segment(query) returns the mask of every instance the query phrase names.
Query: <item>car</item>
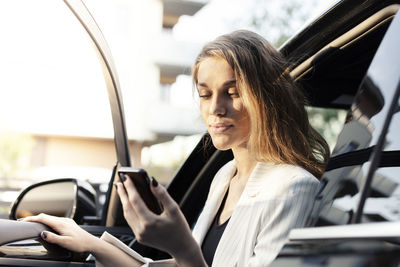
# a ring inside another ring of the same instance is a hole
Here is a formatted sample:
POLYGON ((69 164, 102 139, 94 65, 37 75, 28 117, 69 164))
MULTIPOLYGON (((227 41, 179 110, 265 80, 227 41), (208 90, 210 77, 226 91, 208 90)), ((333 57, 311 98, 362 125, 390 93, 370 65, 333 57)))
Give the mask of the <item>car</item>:
MULTIPOLYGON (((309 101, 309 106, 319 108, 316 112, 331 109, 347 111, 347 116, 321 180, 320 187, 305 229, 292 229, 287 243, 271 266, 398 266, 400 262, 400 216, 399 204, 400 194, 398 171, 400 160, 399 112, 400 52, 400 17, 399 13, 400 1, 388 0, 343 0, 336 2, 325 12, 290 39, 279 50, 293 64, 290 72, 309 101)), ((51 191, 47 187, 67 186, 72 193, 67 198, 70 203, 57 212, 75 219, 84 229, 98 236, 106 230, 114 235, 144 256, 156 259, 168 258, 167 254, 137 243, 123 216, 121 204, 113 186, 109 186, 101 215, 97 217, 93 191, 89 186, 75 179, 62 179, 36 184, 24 190, 14 204, 10 215, 12 220, 1 220, 0 266, 95 266, 95 262, 83 254, 73 253, 57 247, 50 247, 37 237, 46 226, 15 221, 26 208, 22 208, 26 200, 33 202, 29 196, 44 195, 33 192, 51 191)), ((180 168, 166 189, 179 205, 189 224, 192 228, 204 205, 211 181, 218 169, 234 157, 230 151, 220 151, 213 148, 209 135, 205 134, 180 168)), ((104 72, 112 110, 116 152, 118 161, 109 184, 113 184, 119 166, 129 167, 131 163, 120 88, 112 58, 104 38, 89 12, 80 1, 65 1, 85 28, 99 53, 104 72)), ((40 200, 34 204, 35 213, 40 209, 46 211, 40 200)), ((52 200, 65 204, 60 195, 52 200)))
POLYGON ((271 266, 398 266, 400 262, 400 249, 398 240, 400 235, 399 208, 399 180, 398 173, 400 161, 398 132, 400 127, 399 119, 400 68, 398 62, 400 55, 398 51, 400 40, 398 33, 400 29, 399 3, 395 1, 342 1, 330 7, 330 10, 292 39, 284 46, 282 52, 288 57, 298 58, 306 52, 312 56, 297 64, 292 71, 310 97, 312 105, 327 107, 343 107, 349 110, 346 120, 321 180, 320 189, 315 201, 309 220, 309 228, 291 230, 287 243, 271 266))

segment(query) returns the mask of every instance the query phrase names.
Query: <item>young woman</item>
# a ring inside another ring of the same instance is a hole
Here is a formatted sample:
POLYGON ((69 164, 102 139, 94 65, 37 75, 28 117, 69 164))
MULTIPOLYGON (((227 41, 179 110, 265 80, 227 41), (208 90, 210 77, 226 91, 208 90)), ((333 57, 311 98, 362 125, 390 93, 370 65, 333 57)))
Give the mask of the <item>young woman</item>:
MULTIPOLYGON (((168 252, 179 266, 266 266, 275 258, 286 240, 290 229, 304 226, 319 184, 317 177, 321 175, 329 154, 328 146, 321 136, 310 126, 304 106, 305 100, 288 73, 288 66, 279 53, 261 36, 249 31, 237 31, 220 37, 205 46, 197 58, 193 68, 193 79, 200 98, 200 111, 215 148, 222 150, 231 149, 235 158, 219 170, 211 185, 207 201, 192 234, 178 206, 163 187, 153 180, 151 190, 163 206, 163 214, 157 215, 148 210, 129 179, 116 185, 124 210, 124 215, 139 242, 168 252)), ((40 215, 26 220, 45 223, 59 233, 42 232, 42 237, 52 243, 56 243, 75 251, 90 251, 99 263, 108 266, 136 266, 141 264, 116 247, 85 232, 71 220, 40 215)))

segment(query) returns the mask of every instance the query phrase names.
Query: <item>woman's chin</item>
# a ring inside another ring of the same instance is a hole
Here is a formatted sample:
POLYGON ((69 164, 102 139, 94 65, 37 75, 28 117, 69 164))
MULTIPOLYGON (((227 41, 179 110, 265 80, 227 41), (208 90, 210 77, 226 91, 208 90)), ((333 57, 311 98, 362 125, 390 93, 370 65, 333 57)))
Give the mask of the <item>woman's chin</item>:
POLYGON ((218 149, 219 150, 227 150, 231 149, 232 145, 231 142, 223 141, 225 140, 220 140, 220 138, 212 138, 212 140, 214 147, 218 149))
POLYGON ((240 148, 248 149, 247 145, 248 143, 248 138, 238 139, 231 136, 221 136, 211 135, 212 142, 215 148, 216 148, 223 151, 231 149, 242 149, 240 148))
POLYGON ((222 146, 218 147, 219 146, 215 146, 216 148, 217 149, 223 151, 225 151, 231 149, 230 147, 226 147, 222 146))

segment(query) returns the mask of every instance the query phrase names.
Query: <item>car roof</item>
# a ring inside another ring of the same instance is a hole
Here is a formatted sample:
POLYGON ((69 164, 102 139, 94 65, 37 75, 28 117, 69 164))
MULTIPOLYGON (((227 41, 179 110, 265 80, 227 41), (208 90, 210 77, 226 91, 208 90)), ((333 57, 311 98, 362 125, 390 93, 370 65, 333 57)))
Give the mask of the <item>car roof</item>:
POLYGON ((324 44, 328 43, 357 25, 378 11, 392 4, 399 4, 399 0, 341 0, 343 1, 338 1, 325 11, 313 21, 305 26, 303 29, 293 36, 281 46, 279 50, 285 57, 294 58, 300 58, 306 54, 310 54, 315 53, 322 48, 324 44))
POLYGON ((346 0, 337 2, 316 19, 290 39, 279 50, 291 64, 290 68, 292 76, 297 80, 307 99, 310 106, 348 109, 351 104, 361 82, 365 75, 379 45, 394 15, 399 7, 400 0, 371 0, 367 1, 357 0, 346 0))

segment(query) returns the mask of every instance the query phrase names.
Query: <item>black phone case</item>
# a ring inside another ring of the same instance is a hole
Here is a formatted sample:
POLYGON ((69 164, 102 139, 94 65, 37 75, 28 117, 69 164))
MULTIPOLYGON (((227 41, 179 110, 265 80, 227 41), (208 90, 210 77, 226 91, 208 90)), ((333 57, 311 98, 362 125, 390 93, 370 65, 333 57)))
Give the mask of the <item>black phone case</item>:
POLYGON ((124 175, 127 175, 135 185, 136 189, 147 206, 150 210, 156 214, 160 214, 162 211, 161 207, 158 201, 154 196, 150 189, 150 180, 147 173, 144 169, 138 168, 123 167, 118 170, 119 177, 123 182, 125 179, 124 175))

